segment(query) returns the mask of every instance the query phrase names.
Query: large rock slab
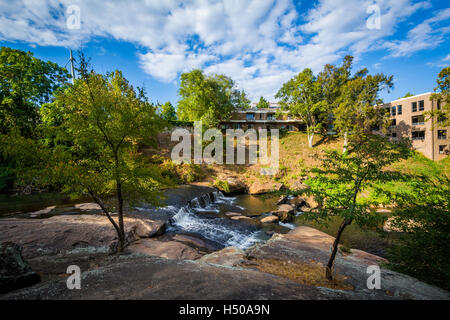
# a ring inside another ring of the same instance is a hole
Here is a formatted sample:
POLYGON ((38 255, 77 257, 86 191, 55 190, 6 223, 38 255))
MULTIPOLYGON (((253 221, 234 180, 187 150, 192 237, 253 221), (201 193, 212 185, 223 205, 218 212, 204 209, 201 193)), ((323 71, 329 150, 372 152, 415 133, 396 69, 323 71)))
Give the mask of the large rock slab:
POLYGON ((182 260, 172 260, 138 254, 131 254, 112 257, 111 264, 89 271, 82 272, 81 290, 67 290, 66 279, 44 283, 1 296, 0 299, 16 300, 29 299, 56 299, 60 300, 89 299, 155 299, 159 300, 190 299, 246 300, 289 299, 301 300, 306 299, 347 299, 352 297, 347 292, 303 285, 294 282, 290 280, 254 270, 213 265, 198 261, 182 260))
POLYGON ((199 259, 202 255, 195 250, 191 247, 187 245, 177 241, 158 241, 151 239, 141 239, 134 242, 126 249, 133 253, 140 253, 145 254, 151 256, 157 256, 168 259, 193 260, 199 259))
POLYGON ((40 276, 32 270, 30 266, 23 260, 21 253, 21 247, 15 243, 9 242, 0 243, 0 293, 6 293, 13 290, 36 284, 40 281, 40 276))
MULTIPOLYGON (((105 216, 97 215, 67 215, 63 216, 56 216, 46 219, 24 219, 6 218, 0 220, 0 242, 5 241, 11 241, 24 247, 22 253, 26 259, 38 256, 55 254, 73 250, 81 250, 111 252, 115 251, 118 244, 118 240, 116 232, 112 225, 105 216)), ((142 237, 149 237, 160 234, 164 230, 165 222, 125 217, 124 221, 127 240, 131 242, 142 237)))
POLYGON ((281 190, 284 186, 280 183, 272 182, 263 183, 259 182, 256 182, 251 184, 249 188, 248 193, 253 195, 258 194, 262 194, 281 190))
MULTIPOLYGON (((384 267, 385 259, 363 251, 352 249, 350 254, 345 254, 339 251, 336 257, 334 269, 335 274, 345 278, 345 284, 355 288, 348 293, 359 299, 450 299, 450 293, 435 286, 429 285, 409 276, 392 271, 384 267), (367 280, 369 276, 366 269, 373 264, 381 268, 381 289, 367 289, 367 280)), ((295 229, 284 235, 276 234, 266 243, 257 245, 248 249, 246 253, 250 259, 271 259, 302 264, 321 264, 325 275, 325 266, 329 258, 334 237, 312 228, 303 226, 295 229)))
POLYGON ((292 221, 292 220, 295 215, 295 208, 293 205, 287 204, 283 204, 279 205, 277 210, 271 213, 274 214, 272 215, 278 216, 280 220, 284 222, 288 222, 292 221))
POLYGON ((220 265, 227 266, 238 266, 245 261, 245 252, 239 248, 233 247, 227 247, 221 250, 211 253, 202 257, 199 261, 207 263, 220 265))

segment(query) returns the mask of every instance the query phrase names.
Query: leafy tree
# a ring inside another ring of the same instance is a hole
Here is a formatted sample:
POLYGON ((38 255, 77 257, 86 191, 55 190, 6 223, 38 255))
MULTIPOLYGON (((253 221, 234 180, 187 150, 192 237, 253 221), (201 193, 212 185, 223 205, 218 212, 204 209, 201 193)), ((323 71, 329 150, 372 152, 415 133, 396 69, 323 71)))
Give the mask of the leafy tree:
POLYGON ((183 121, 202 121, 205 127, 214 127, 218 125, 220 120, 229 118, 232 112, 238 108, 240 103, 240 92, 234 88, 235 84, 232 79, 224 75, 214 75, 208 76, 204 75, 203 70, 196 70, 181 74, 181 84, 178 92, 180 97, 177 113, 179 119, 183 121))
POLYGON ((404 98, 406 98, 414 96, 415 95, 409 92, 407 92, 404 96, 399 98, 399 99, 404 98))
POLYGON ((129 204, 139 200, 157 203, 158 190, 163 180, 157 167, 145 161, 137 147, 142 144, 152 144, 162 122, 153 105, 149 103, 143 90, 133 88, 118 70, 104 76, 88 70, 83 59, 81 70, 81 79, 77 79, 73 85, 59 91, 55 96, 54 102, 43 107, 43 117, 45 130, 53 147, 51 160, 48 164, 47 173, 53 181, 61 184, 63 192, 69 192, 74 195, 89 195, 100 206, 118 234, 119 244, 118 250, 122 251, 126 243, 126 238, 123 217, 125 199, 129 204), (115 199, 115 206, 108 205, 107 201, 112 195, 115 199), (117 213, 117 220, 113 219, 113 212, 117 213))
POLYGON ((383 136, 369 134, 364 137, 365 142, 361 143, 361 139, 355 140, 350 140, 348 151, 344 153, 334 151, 327 151, 321 160, 321 167, 311 169, 312 176, 304 182, 310 187, 306 192, 314 196, 319 206, 307 213, 307 217, 319 220, 326 220, 331 216, 339 216, 343 219, 335 239, 330 257, 326 267, 326 277, 332 280, 332 269, 341 236, 346 227, 354 222, 361 226, 377 226, 384 218, 371 208, 379 205, 376 197, 362 196, 384 182, 393 181, 402 178, 393 172, 385 170, 386 166, 409 156, 409 148, 403 143, 392 144, 383 136))
POLYGON ((407 186, 390 194, 390 196, 397 205, 392 217, 391 226, 402 231, 402 238, 388 251, 389 264, 392 269, 405 273, 441 287, 450 290, 450 206, 449 198, 450 190, 450 179, 444 175, 433 177, 416 176, 407 181, 407 186))
POLYGON ((53 93, 57 88, 66 83, 69 76, 66 69, 60 67, 55 63, 49 61, 45 62, 34 57, 32 53, 1 46, 0 53, 0 133, 6 133, 13 128, 17 128, 24 137, 31 137, 34 129, 39 120, 38 111, 40 105, 50 101, 53 93))
POLYGON ((444 67, 438 75, 437 83, 437 87, 433 90, 436 92, 431 95, 430 100, 439 101, 440 105, 440 109, 431 110, 424 113, 427 119, 427 121, 434 117, 438 118, 438 125, 443 127, 450 126, 450 71, 450 67, 444 67))
POLYGON ((238 107, 238 109, 244 110, 250 108, 250 104, 251 102, 247 96, 246 92, 243 90, 242 90, 239 95, 239 98, 237 103, 238 107))
POLYGON ((167 102, 161 106, 161 117, 165 120, 167 121, 176 120, 176 111, 172 104, 169 101, 167 102))
POLYGON ((382 74, 368 75, 367 69, 362 69, 356 73, 354 77, 343 85, 340 96, 338 99, 339 104, 334 110, 334 121, 336 128, 344 134, 344 153, 347 147, 349 134, 356 138, 363 137, 362 133, 370 131, 375 126, 381 125, 386 127, 388 123, 388 118, 385 112, 379 108, 373 107, 383 102, 378 96, 380 91, 392 88, 393 84, 393 77, 382 74))
POLYGON ((281 108, 288 111, 292 116, 300 118, 307 125, 307 131, 309 147, 313 147, 313 140, 315 131, 321 128, 321 120, 323 116, 325 103, 324 105, 321 86, 311 70, 307 68, 284 84, 281 89, 277 92, 276 97, 280 99, 281 108))
POLYGON ((263 97, 261 96, 259 101, 256 106, 257 108, 261 109, 265 109, 270 107, 270 105, 268 101, 263 97))

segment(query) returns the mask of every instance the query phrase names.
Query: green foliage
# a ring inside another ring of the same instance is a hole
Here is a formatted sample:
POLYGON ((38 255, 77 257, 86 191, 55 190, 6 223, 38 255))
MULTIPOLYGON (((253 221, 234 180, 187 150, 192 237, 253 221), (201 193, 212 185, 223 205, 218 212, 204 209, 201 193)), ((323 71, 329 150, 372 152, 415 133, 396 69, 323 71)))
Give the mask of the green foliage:
POLYGON ((438 118, 438 125, 443 127, 450 126, 450 71, 450 67, 445 67, 439 72, 437 82, 437 86, 434 90, 436 91, 430 97, 431 100, 440 101, 440 109, 437 109, 430 111, 425 112, 426 119, 428 120, 434 117, 438 118))
POLYGON ((371 207, 379 205, 375 200, 361 195, 378 184, 402 179, 401 175, 395 172, 384 170, 385 167, 401 159, 407 158, 410 152, 406 145, 391 143, 384 138, 376 135, 367 135, 364 143, 351 141, 348 152, 342 153, 335 150, 325 152, 325 156, 321 159, 322 167, 312 169, 313 176, 304 182, 311 188, 307 192, 312 194, 320 205, 317 210, 312 210, 310 214, 316 219, 326 219, 330 216, 338 216, 348 221, 354 221, 360 225, 378 225, 381 217, 375 212, 369 214, 371 207))
POLYGON ((450 291, 450 204, 449 200, 450 188, 450 179, 445 176, 429 178, 422 176, 417 176, 408 180, 409 190, 398 190, 390 195, 397 205, 391 224, 394 227, 403 231, 401 241, 392 248, 389 252, 390 267, 400 272, 405 273, 441 287, 450 291))
POLYGON ((46 62, 39 59, 35 58, 31 52, 26 52, 6 47, 1 47, 0 52, 0 132, 4 134, 16 127, 21 134, 27 137, 31 137, 35 127, 39 120, 38 111, 40 104, 50 101, 53 91, 65 84, 69 76, 65 69, 50 61, 46 62))
POLYGON ((363 69, 356 74, 353 78, 345 83, 341 90, 341 94, 338 100, 339 104, 334 110, 333 114, 335 119, 334 122, 336 128, 341 131, 357 137, 362 133, 371 131, 372 127, 377 125, 387 129, 389 118, 381 108, 373 108, 382 101, 378 98, 378 93, 384 89, 390 89, 393 85, 393 76, 388 77, 382 74, 378 74, 373 76, 367 74, 367 70, 363 69))
POLYGON ((261 96, 259 101, 256 106, 259 109, 266 109, 270 107, 270 105, 268 101, 262 96, 261 96))
POLYGON ((217 178, 214 182, 213 185, 215 187, 219 190, 228 193, 230 192, 230 188, 228 182, 223 180, 221 180, 217 178))
POLYGON ((309 146, 312 147, 312 140, 314 132, 320 129, 324 115, 324 103, 321 86, 311 69, 305 69, 295 77, 286 82, 276 94, 276 98, 279 98, 282 109, 287 110, 289 114, 295 117, 299 117, 306 125, 308 134, 309 146))
POLYGON ((399 99, 404 98, 406 98, 414 96, 415 95, 409 92, 407 92, 404 96, 399 98, 399 99))
POLYGON ((229 118, 232 112, 244 104, 241 100, 241 92, 235 89, 235 84, 232 79, 223 75, 215 75, 207 76, 200 70, 193 70, 189 72, 181 74, 181 84, 178 92, 180 97, 177 113, 179 119, 183 121, 202 121, 205 128, 215 127, 219 124, 220 120, 229 118))
POLYGON ((171 102, 167 102, 161 106, 161 116, 164 120, 169 121, 176 121, 177 119, 176 111, 171 102))

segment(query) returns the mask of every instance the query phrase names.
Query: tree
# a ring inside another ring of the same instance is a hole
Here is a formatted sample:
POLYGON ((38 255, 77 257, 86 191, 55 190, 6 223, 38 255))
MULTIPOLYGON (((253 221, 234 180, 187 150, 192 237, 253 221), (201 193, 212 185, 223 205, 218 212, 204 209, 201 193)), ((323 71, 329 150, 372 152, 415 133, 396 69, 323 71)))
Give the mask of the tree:
POLYGON ((401 178, 395 172, 387 171, 385 167, 408 156, 410 152, 408 146, 402 143, 391 144, 385 137, 369 134, 364 136, 364 141, 351 139, 349 145, 348 151, 344 153, 334 151, 327 151, 321 160, 321 166, 311 170, 312 176, 305 181, 309 188, 306 193, 313 195, 320 206, 307 213, 308 217, 319 220, 326 220, 331 216, 339 216, 343 219, 332 247, 332 251, 326 267, 326 278, 332 280, 332 270, 340 239, 343 232, 347 226, 354 222, 361 226, 377 225, 384 219, 378 213, 370 208, 378 205, 377 198, 362 196, 363 193, 368 193, 379 184, 389 181, 394 181, 401 178))
POLYGON ((307 68, 284 84, 281 89, 277 92, 276 97, 280 99, 281 108, 288 111, 290 115, 300 118, 307 126, 307 131, 309 147, 313 147, 313 140, 315 131, 321 128, 321 118, 322 120, 325 105, 323 100, 321 87, 311 70, 307 68))
POLYGON ((393 88, 393 77, 382 74, 368 75, 367 69, 362 69, 356 73, 354 77, 343 85, 340 96, 338 99, 338 106, 334 109, 335 125, 337 129, 344 133, 344 152, 346 151, 348 143, 348 134, 357 137, 363 137, 362 133, 366 132, 370 132, 373 127, 382 125, 385 128, 388 124, 388 118, 385 112, 380 108, 374 108, 383 101, 378 97, 380 90, 393 88))
POLYGON ((7 133, 13 128, 17 128, 24 137, 32 137, 34 128, 39 121, 38 112, 40 105, 51 100, 53 91, 65 84, 66 84, 69 76, 67 70, 50 61, 46 62, 34 57, 32 53, 1 46, 0 53, 0 133, 7 133))
POLYGON ((237 103, 238 107, 236 108, 243 110, 250 108, 250 104, 251 102, 248 98, 246 92, 243 90, 242 90, 239 95, 239 98, 237 103))
POLYGON ((218 125, 221 120, 230 118, 232 112, 238 108, 240 103, 240 91, 236 90, 234 81, 230 78, 224 75, 214 75, 208 76, 204 75, 203 70, 196 70, 181 74, 181 84, 178 92, 180 97, 177 113, 179 119, 183 121, 202 121, 205 127, 214 127, 218 125))
POLYGON ((167 121, 176 120, 176 111, 172 104, 169 101, 167 102, 161 106, 161 117, 165 120, 167 121))
POLYGON ((404 96, 399 98, 399 99, 404 98, 406 98, 414 96, 415 95, 409 92, 407 92, 404 96))
POLYGON ((156 204, 159 190, 162 179, 157 168, 146 161, 139 152, 138 146, 144 144, 152 144, 162 122, 153 105, 149 103, 142 88, 135 90, 123 76, 119 70, 104 76, 87 70, 83 59, 81 70, 81 79, 77 79, 74 84, 58 92, 53 103, 46 105, 43 109, 43 125, 52 146, 52 157, 47 166, 47 174, 52 176, 53 181, 61 184, 63 192, 69 192, 74 195, 89 195, 98 204, 117 232, 119 243, 118 251, 122 251, 126 243, 124 223, 124 200, 130 203, 140 200, 156 204), (111 197, 115 198, 115 206, 108 204, 107 199, 111 197), (112 217, 113 212, 117 213, 117 221, 112 217))
POLYGON ((389 262, 390 267, 397 271, 402 272, 449 290, 450 286, 450 233, 450 204, 449 200, 450 188, 450 180, 446 175, 431 177, 419 176, 411 177, 407 182, 405 188, 398 189, 388 195, 396 202, 396 209, 391 220, 391 226, 397 230, 402 231, 401 237, 388 252, 389 262))
POLYGON ((424 113, 428 121, 434 117, 436 117, 438 121, 438 125, 443 127, 450 126, 450 67, 445 67, 439 72, 437 80, 437 86, 434 90, 435 92, 430 96, 430 100, 439 102, 439 108, 424 113))
POLYGON ((263 97, 261 96, 259 101, 256 106, 259 109, 265 109, 270 107, 270 105, 268 101, 263 97))

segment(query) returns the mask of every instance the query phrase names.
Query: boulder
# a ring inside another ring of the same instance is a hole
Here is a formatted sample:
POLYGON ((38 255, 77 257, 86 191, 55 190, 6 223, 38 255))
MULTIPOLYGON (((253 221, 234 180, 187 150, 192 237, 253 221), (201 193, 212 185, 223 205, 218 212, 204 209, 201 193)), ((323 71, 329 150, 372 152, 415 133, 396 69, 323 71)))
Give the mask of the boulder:
POLYGON ((238 216, 242 216, 242 215, 241 213, 233 212, 226 212, 225 215, 231 218, 231 217, 238 216))
POLYGON ((256 182, 250 185, 248 193, 253 195, 258 194, 262 194, 277 191, 279 191, 283 188, 283 184, 279 183, 269 182, 266 183, 256 182))
POLYGON ((40 282, 40 277, 38 274, 31 270, 30 266, 23 260, 21 253, 22 249, 20 245, 10 242, 5 242, 0 244, 0 294, 6 293, 13 290, 33 285, 40 282))
POLYGON ((202 255, 194 249, 187 245, 177 241, 159 241, 151 239, 140 239, 130 245, 126 250, 133 253, 140 253, 145 254, 151 256, 156 256, 168 259, 187 260, 194 260, 199 259, 202 255))
POLYGON ((219 179, 228 183, 229 191, 221 190, 225 195, 230 195, 243 194, 246 192, 247 186, 240 180, 236 177, 232 176, 219 176, 219 179))
POLYGON ((289 204, 281 204, 283 205, 279 205, 277 210, 272 213, 272 214, 277 216, 279 217, 281 221, 286 222, 292 221, 292 220, 295 215, 295 207, 289 204))
MULTIPOLYGON (((110 222, 105 216, 83 214, 81 215, 65 215, 55 216, 45 219, 24 219, 8 218, 2 219, 0 226, 0 241, 11 241, 22 245, 23 249, 23 256, 27 259, 43 255, 51 255, 76 250, 89 250, 93 252, 114 252, 118 245, 118 239, 116 231, 110 222)), ((163 233, 165 226, 165 222, 126 217, 124 219, 126 239, 129 243, 143 237, 150 237, 163 233)))
POLYGON ((279 217, 274 215, 270 215, 270 216, 265 217, 259 221, 261 221, 261 223, 275 223, 279 221, 279 217))
POLYGON ((245 216, 241 215, 242 216, 234 216, 230 218, 233 220, 234 220, 246 223, 250 225, 252 225, 256 227, 259 226, 260 222, 257 220, 250 217, 245 216))
POLYGON ((78 209, 83 211, 87 211, 102 210, 100 206, 96 203, 83 203, 79 204, 75 204, 75 206, 74 207, 78 209))
POLYGON ((223 249, 204 256, 199 259, 199 261, 207 263, 212 264, 227 266, 231 267, 240 265, 241 263, 245 261, 245 255, 244 251, 238 248, 234 247, 227 247, 223 249))

